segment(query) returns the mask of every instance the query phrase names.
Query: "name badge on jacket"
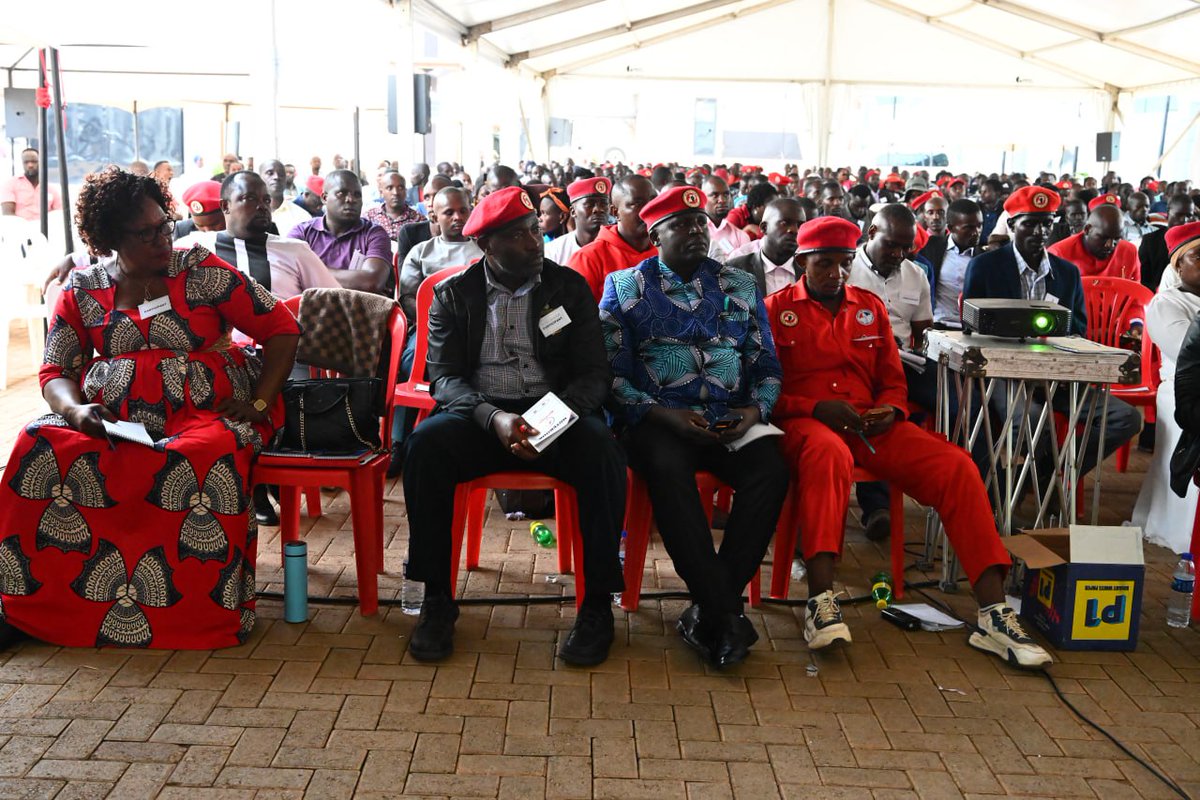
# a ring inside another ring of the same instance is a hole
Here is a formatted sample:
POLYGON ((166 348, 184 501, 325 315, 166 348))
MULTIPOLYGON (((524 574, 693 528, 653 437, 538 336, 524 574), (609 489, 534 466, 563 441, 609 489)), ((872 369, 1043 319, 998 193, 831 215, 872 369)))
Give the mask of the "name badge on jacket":
POLYGON ((571 320, 564 308, 560 306, 543 314, 540 319, 538 325, 540 331, 544 337, 549 337, 557 333, 570 324, 571 320))
POLYGON ((161 297, 143 302, 137 306, 138 312, 143 319, 152 317, 171 309, 171 301, 169 295, 165 295, 161 297))

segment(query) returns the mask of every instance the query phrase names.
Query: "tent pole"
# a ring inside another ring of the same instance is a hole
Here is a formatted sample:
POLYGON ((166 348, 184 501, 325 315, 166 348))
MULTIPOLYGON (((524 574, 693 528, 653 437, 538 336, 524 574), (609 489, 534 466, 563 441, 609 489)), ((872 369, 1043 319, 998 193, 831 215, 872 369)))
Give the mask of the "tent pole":
POLYGON ((64 231, 64 253, 73 250, 73 241, 68 188, 67 161, 65 139, 65 123, 61 87, 61 73, 59 67, 58 48, 50 48, 50 67, 52 75, 52 101, 54 114, 56 138, 58 142, 58 168, 64 231))
POLYGON ((1160 140, 1159 155, 1159 168, 1156 174, 1157 177, 1161 177, 1161 164, 1166 142, 1166 136, 1170 110, 1172 97, 1169 93, 1166 100, 1160 140))
POLYGON ((355 106, 353 114, 353 170, 358 174, 363 172, 360 159, 360 108, 355 106))
MULTIPOLYGON (((39 220, 41 233, 45 236, 48 231, 48 191, 47 187, 49 150, 48 145, 48 110, 38 105, 38 146, 40 150, 39 157, 39 220)), ((44 50, 39 50, 38 72, 39 80, 38 87, 45 86, 46 75, 42 57, 44 50)))

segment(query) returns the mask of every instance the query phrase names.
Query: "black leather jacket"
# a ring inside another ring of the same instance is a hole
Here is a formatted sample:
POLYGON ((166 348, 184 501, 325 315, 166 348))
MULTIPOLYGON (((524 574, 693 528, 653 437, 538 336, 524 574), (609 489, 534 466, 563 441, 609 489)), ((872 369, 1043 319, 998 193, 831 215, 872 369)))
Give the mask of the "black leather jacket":
POLYGON ((1175 377, 1175 420, 1182 430, 1181 440, 1171 459, 1171 488, 1181 497, 1186 496, 1188 485, 1200 466, 1200 316, 1191 323, 1185 336, 1178 355, 1175 377))
MULTIPOLYGON (((597 411, 608 395, 612 377, 600 327, 597 304, 585 279, 574 271, 544 259, 541 282, 533 292, 531 323, 535 352, 553 392, 582 418, 597 411), (539 315, 562 306, 571 320, 565 328, 547 338, 538 329, 539 315)), ((487 323, 486 284, 483 260, 436 286, 430 310, 427 372, 437 412, 449 412, 472 417, 484 425, 493 407, 489 399, 472 387, 470 378, 477 369, 487 323)))

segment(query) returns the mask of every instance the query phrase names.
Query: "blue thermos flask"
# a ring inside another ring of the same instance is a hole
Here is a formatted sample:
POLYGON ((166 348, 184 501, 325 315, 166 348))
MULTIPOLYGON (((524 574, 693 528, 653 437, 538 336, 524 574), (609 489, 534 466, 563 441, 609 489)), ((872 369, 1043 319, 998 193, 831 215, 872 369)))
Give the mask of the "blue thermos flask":
POLYGON ((308 618, 307 597, 308 590, 307 581, 307 546, 305 542, 300 541, 284 543, 284 617, 286 622, 291 623, 306 622, 308 618))

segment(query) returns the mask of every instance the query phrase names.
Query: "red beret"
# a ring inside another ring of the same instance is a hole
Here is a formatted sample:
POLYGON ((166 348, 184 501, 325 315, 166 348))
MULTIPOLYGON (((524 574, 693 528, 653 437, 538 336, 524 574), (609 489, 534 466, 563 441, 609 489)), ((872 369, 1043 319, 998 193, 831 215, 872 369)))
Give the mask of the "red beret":
POLYGON ((920 252, 928 242, 930 238, 930 234, 925 228, 920 225, 916 225, 914 231, 914 243, 911 252, 916 253, 920 252))
POLYGON ((936 189, 927 191, 913 199, 909 204, 914 211, 919 209, 929 200, 935 196, 940 197, 942 196, 941 192, 936 189))
POLYGON ((873 176, 880 176, 880 171, 875 169, 871 169, 866 172, 864 176, 865 178, 869 178, 873 176))
POLYGON ((1146 183, 1145 189, 1151 191, 1157 192, 1159 189, 1159 181, 1151 180, 1146 183))
POLYGON ((1173 254, 1182 245, 1195 239, 1200 238, 1200 222, 1193 222, 1167 229, 1165 236, 1165 241, 1169 254, 1173 254))
POLYGON ((506 225, 526 215, 534 214, 535 210, 532 201, 524 188, 515 186, 504 188, 489 194, 474 208, 462 232, 464 236, 477 238, 506 225))
POLYGON ((638 214, 650 230, 661 222, 669 218, 685 212, 699 211, 703 213, 707 200, 706 195, 700 190, 690 186, 676 186, 660 194, 645 205, 638 214))
POLYGON ((644 177, 648 178, 652 176, 652 170, 647 168, 642 168, 644 169, 638 170, 638 174, 644 177))
POLYGON ((322 177, 314 175, 307 178, 305 185, 307 189, 315 194, 319 195, 323 194, 323 190, 325 181, 322 177))
POLYGON ((1073 182, 1068 179, 1064 179, 1054 184, 1057 189, 1064 190, 1069 190, 1073 188, 1073 182))
POLYGON ((779 186, 786 186, 794 182, 788 177, 776 172, 771 172, 768 176, 769 183, 779 186))
POLYGON ((729 175, 727 170, 723 168, 718 168, 713 171, 713 175, 727 181, 729 180, 729 175))
POLYGON ((1088 204, 1088 210, 1090 211, 1102 205, 1113 205, 1118 209, 1122 209, 1122 204, 1120 199, 1116 194, 1107 193, 1099 196, 1091 200, 1088 204))
POLYGON ((1057 192, 1037 185, 1020 188, 1012 193, 1004 203, 1004 209, 1011 219, 1023 214, 1036 213, 1052 213, 1056 211, 1061 203, 1061 197, 1057 192))
POLYGON ((601 196, 607 199, 611 192, 611 183, 607 177, 593 177, 574 181, 567 188, 567 193, 572 203, 583 198, 594 196, 601 196))
POLYGON ((210 180, 202 180, 185 189, 182 195, 183 202, 192 216, 217 212, 220 208, 220 197, 221 183, 210 180))
POLYGON ((804 223, 799 230, 797 240, 797 254, 833 250, 851 252, 855 250, 862 232, 856 224, 840 217, 826 216, 804 223))
POLYGON ((890 173, 887 177, 883 179, 884 185, 891 183, 899 183, 904 184, 906 180, 897 173, 890 173))

